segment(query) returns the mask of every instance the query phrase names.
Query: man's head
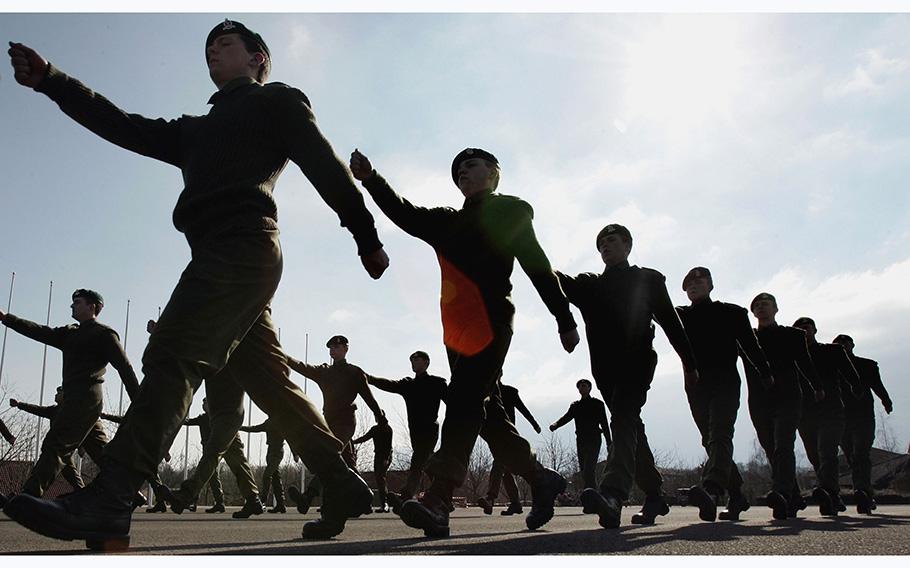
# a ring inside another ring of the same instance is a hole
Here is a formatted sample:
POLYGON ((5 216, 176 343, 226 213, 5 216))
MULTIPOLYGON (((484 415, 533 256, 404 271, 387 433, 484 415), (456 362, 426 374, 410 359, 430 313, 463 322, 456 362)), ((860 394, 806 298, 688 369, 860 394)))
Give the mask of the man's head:
POLYGON ((326 347, 329 348, 329 354, 333 362, 344 360, 348 351, 348 339, 341 335, 335 335, 326 342, 326 347))
POLYGON ((64 391, 62 386, 58 386, 56 389, 55 397, 54 398, 54 402, 58 405, 62 404, 64 399, 64 391))
POLYGON ((575 384, 581 396, 589 396, 592 389, 592 384, 590 380, 586 379, 581 379, 575 384))
POLYGON ((778 312, 778 306, 775 297, 769 293, 764 292, 757 295, 750 304, 750 310, 759 321, 773 322, 775 316, 778 312))
POLYGON ((491 191, 497 189, 501 174, 499 163, 494 155, 484 150, 477 148, 468 148, 458 153, 453 160, 451 170, 453 180, 466 198, 487 191, 491 191))
POLYGON ((104 304, 102 296, 96 291, 85 289, 77 289, 72 295, 72 302, 71 306, 72 314, 72 318, 81 323, 87 321, 95 319, 102 309, 104 304))
POLYGON ((239 77, 248 76, 262 83, 268 78, 271 68, 271 59, 269 50, 262 37, 245 27, 241 22, 226 20, 218 25, 207 35, 205 53, 211 79, 220 88, 230 81, 239 77))
POLYGON ((817 333, 817 328, 815 323, 813 319, 808 317, 800 317, 794 322, 793 327, 801 329, 805 332, 808 339, 814 341, 817 333))
POLYGON ((682 288, 686 293, 690 301, 694 303, 708 298, 713 288, 713 279, 709 270, 704 267, 693 267, 684 278, 682 284, 682 288))
POLYGON ((608 268, 627 260, 632 248, 633 240, 630 231, 624 226, 617 224, 609 224, 598 233, 596 240, 596 245, 603 261, 608 268))
POLYGON ((429 355, 423 351, 416 351, 410 355, 410 361, 413 372, 417 375, 427 371, 430 360, 429 355))
POLYGON ((844 334, 840 334, 834 338, 833 342, 842 346, 852 355, 855 345, 854 340, 848 335, 844 334))

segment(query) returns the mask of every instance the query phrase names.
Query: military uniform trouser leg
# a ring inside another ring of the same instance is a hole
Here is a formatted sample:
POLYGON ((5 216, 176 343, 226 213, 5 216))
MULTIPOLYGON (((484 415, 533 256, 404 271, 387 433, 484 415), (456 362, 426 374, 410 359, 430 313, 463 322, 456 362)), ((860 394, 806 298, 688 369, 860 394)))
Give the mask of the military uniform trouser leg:
POLYGON ((686 391, 692 415, 701 435, 701 442, 707 453, 707 461, 703 469, 702 482, 716 490, 727 491, 734 495, 740 493, 743 481, 733 460, 733 439, 735 423, 739 406, 740 383, 725 387, 713 387, 709 389, 687 388, 686 391))
POLYGON ((452 486, 460 486, 466 477, 469 459, 478 435, 486 441, 493 455, 511 471, 528 479, 532 474, 536 461, 533 449, 509 420, 500 400, 485 407, 485 400, 492 395, 510 343, 512 332, 508 325, 496 327, 492 342, 483 351, 473 356, 463 355, 447 348, 451 373, 446 402, 446 413, 442 428, 442 439, 440 447, 428 461, 426 471, 435 481, 444 482, 452 486))
POLYGON ((795 455, 794 448, 797 430, 800 419, 800 399, 795 400, 770 402, 749 400, 749 409, 758 440, 765 452, 771 466, 772 474, 772 489, 789 498, 797 485, 795 471, 795 455))
POLYGON ((181 484, 181 491, 196 499, 208 481, 214 474, 223 458, 227 461, 235 475, 238 488, 245 499, 259 494, 252 472, 251 467, 243 452, 243 445, 238 431, 244 420, 244 392, 240 384, 225 377, 223 381, 220 380, 223 373, 219 373, 215 379, 206 382, 206 392, 209 408, 210 432, 203 445, 202 455, 193 474, 181 484), (228 457, 229 452, 236 446, 240 453, 228 457))
POLYGON ((500 494, 500 487, 506 490, 505 491, 510 503, 519 503, 521 501, 516 482, 511 472, 498 460, 494 458, 489 477, 489 485, 487 495, 493 503, 500 494))
POLYGON ((386 454, 384 455, 374 455, 374 460, 373 467, 377 490, 383 503, 388 492, 387 487, 387 480, 386 475, 391 463, 391 454, 386 454))
POLYGON ((870 412, 865 415, 858 414, 856 415, 848 414, 845 423, 845 431, 842 439, 841 446, 851 468, 853 489, 865 491, 871 496, 873 492, 871 476, 871 461, 870 454, 875 435, 875 421, 874 414, 870 412))
MULTIPOLYGON (((340 455, 347 467, 358 472, 356 456, 353 447, 352 440, 356 431, 356 419, 352 411, 351 415, 337 416, 332 416, 327 421, 330 430, 342 445, 340 455)), ((322 492, 323 484, 318 472, 304 493, 311 498, 313 498, 322 492)))
POLYGON ((263 502, 267 501, 270 492, 274 494, 277 503, 283 503, 284 499, 284 492, 281 480, 280 471, 280 466, 284 456, 284 443, 282 442, 281 447, 276 449, 269 448, 267 451, 266 462, 266 467, 264 468, 262 482, 262 498, 263 502))
POLYGON ((406 482, 401 491, 402 495, 407 496, 413 496, 419 488, 421 477, 427 461, 433 453, 438 437, 438 427, 435 423, 423 428, 411 428, 410 435, 412 449, 412 453, 409 470, 406 482))
POLYGON ((656 353, 652 352, 628 362, 613 372, 610 377, 594 377, 611 415, 611 427, 613 442, 608 453, 605 474, 601 482, 601 488, 624 501, 628 499, 634 482, 647 495, 660 495, 662 486, 662 477, 656 467, 641 418, 641 414, 657 361, 656 353))
POLYGON ((88 386, 82 391, 67 392, 65 400, 59 407, 57 416, 51 425, 43 441, 40 455, 23 486, 21 492, 40 498, 63 468, 65 459, 82 445, 87 452, 91 452, 93 460, 100 461, 100 451, 107 443, 107 437, 100 423, 99 418, 103 405, 101 384, 88 386))
POLYGON ((835 495, 839 494, 838 455, 838 449, 843 435, 844 421, 842 417, 836 416, 821 416, 812 411, 803 413, 798 430, 806 451, 807 456, 816 473, 818 486, 824 489, 830 494, 835 495))
POLYGON ((584 488, 597 488, 596 477, 596 465, 600 454, 601 446, 601 439, 599 436, 595 439, 588 440, 582 439, 576 439, 576 446, 579 465, 579 470, 581 474, 584 488))
POLYGON ((281 276, 282 260, 277 230, 247 229, 212 235, 191 243, 192 257, 161 315, 143 356, 144 379, 125 419, 104 455, 133 471, 129 482, 138 487, 155 469, 171 445, 187 414, 195 392, 204 380, 210 404, 224 389, 233 392, 238 384, 264 412, 277 423, 279 430, 310 470, 327 474, 338 466, 341 444, 331 433, 319 411, 289 377, 286 356, 281 349, 268 307, 281 276))
POLYGON ((216 504, 224 504, 224 499, 223 486, 220 474, 220 464, 215 469, 208 481, 208 486, 212 492, 213 502, 216 504))
POLYGON ((78 489, 84 487, 85 485, 80 472, 75 463, 75 452, 63 457, 62 461, 63 465, 60 474, 74 489, 78 489))

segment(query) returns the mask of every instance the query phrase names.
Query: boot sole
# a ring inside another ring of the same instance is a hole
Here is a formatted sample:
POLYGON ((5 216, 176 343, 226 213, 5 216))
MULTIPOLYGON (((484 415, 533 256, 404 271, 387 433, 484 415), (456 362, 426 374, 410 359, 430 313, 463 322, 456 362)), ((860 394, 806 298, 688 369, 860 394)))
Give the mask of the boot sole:
POLYGON ((819 508, 819 512, 821 516, 832 517, 836 517, 838 514, 833 504, 830 494, 826 491, 822 489, 817 489, 813 491, 813 498, 817 501, 819 508))
POLYGON ((108 552, 115 552, 124 551, 129 548, 130 540, 129 534, 118 534, 90 531, 81 531, 48 526, 39 519, 33 517, 15 506, 15 500, 11 500, 4 508, 6 515, 21 525, 32 531, 47 537, 65 541, 84 540, 86 545, 90 550, 108 552))
POLYGON ((717 507, 713 500, 705 493, 690 491, 689 496, 690 503, 698 507, 699 509, 699 518, 704 521, 711 522, 715 521, 717 517, 717 507))
POLYGON ((402 505, 400 517, 407 526, 424 531, 424 535, 428 537, 433 537, 442 538, 450 536, 450 529, 448 526, 438 525, 429 514, 424 509, 422 505, 408 506, 409 501, 402 505))
POLYGON ((567 485, 566 479, 559 475, 559 479, 555 489, 552 494, 545 499, 548 504, 545 508, 539 508, 535 510, 534 506, 526 518, 526 525, 529 530, 536 530, 542 527, 552 519, 555 513, 553 505, 558 495, 565 492, 567 485))
POLYGON ((776 495, 778 496, 767 499, 767 504, 772 510, 772 517, 777 520, 786 520, 789 516, 787 500, 782 495, 778 494, 776 495))

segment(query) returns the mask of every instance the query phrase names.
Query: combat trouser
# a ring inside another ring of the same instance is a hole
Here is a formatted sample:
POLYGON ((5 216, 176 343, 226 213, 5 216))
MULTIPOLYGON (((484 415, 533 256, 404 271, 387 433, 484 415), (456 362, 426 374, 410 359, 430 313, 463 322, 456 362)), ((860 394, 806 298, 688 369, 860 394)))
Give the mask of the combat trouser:
POLYGON ((787 400, 770 402, 765 397, 755 398, 749 397, 749 410, 758 440, 765 452, 772 469, 772 490, 780 493, 788 498, 793 496, 794 489, 797 485, 795 471, 795 455, 794 448, 801 411, 801 401, 799 396, 787 400))
POLYGON ((460 486, 466 477, 469 459, 478 435, 486 441, 494 457, 512 472, 528 479, 533 476, 536 459, 530 444, 519 433, 508 417, 498 396, 485 406, 485 400, 496 392, 496 383, 510 344, 512 333, 511 327, 506 324, 495 327, 492 342, 483 351, 473 356, 463 355, 447 348, 451 374, 446 401, 446 413, 442 428, 442 441, 439 449, 428 460, 426 471, 434 480, 434 486, 439 483, 453 487, 460 486))
POLYGON ((189 238, 192 256, 160 317, 143 356, 144 379, 120 429, 104 455, 132 472, 129 482, 138 488, 144 479, 152 474, 172 443, 188 412, 194 393, 205 380, 208 400, 216 411, 232 410, 237 416, 242 408, 242 398, 234 395, 238 390, 247 392, 256 405, 274 420, 294 451, 311 471, 328 475, 339 466, 338 454, 342 445, 332 434, 318 410, 290 378, 286 356, 282 351, 270 313, 269 304, 280 280, 282 261, 277 229, 248 228, 189 238), (212 402, 226 398, 235 404, 216 407, 212 402))
POLYGON ((262 484, 262 501, 267 502, 270 491, 274 494, 276 504, 284 504, 284 491, 280 474, 280 466, 284 456, 284 443, 282 442, 277 448, 269 447, 267 451, 266 462, 266 466, 263 473, 262 484))
MULTIPOLYGON (((358 471, 357 464, 356 455, 354 454, 352 440, 356 430, 356 418, 352 410, 349 414, 330 416, 326 418, 327 423, 334 436, 339 440, 342 445, 340 452, 341 457, 347 466, 354 471, 358 471)), ((304 494, 312 499, 321 493, 323 486, 321 480, 317 473, 308 486, 304 494)))
POLYGON ((656 467, 641 418, 641 411, 645 403, 657 362, 657 354, 652 350, 624 362, 620 367, 613 369, 609 377, 594 377, 611 415, 610 426, 613 440, 608 453, 605 474, 601 482, 601 488, 623 501, 628 500, 634 482, 648 496, 656 496, 661 494, 663 479, 656 467))
POLYGON ((600 454, 601 446, 601 436, 586 438, 576 438, 576 446, 579 465, 579 471, 581 475, 584 488, 597 488, 596 477, 596 465, 600 454))
POLYGON ((740 384, 737 380, 735 384, 713 385, 705 387, 697 386, 685 389, 691 412, 701 436, 701 443, 707 453, 707 461, 704 466, 702 476, 702 484, 711 494, 722 495, 725 490, 732 495, 740 495, 743 481, 733 459, 733 439, 735 423, 740 402, 740 384))
POLYGON ((518 490, 514 477, 508 469, 504 467, 500 460, 494 460, 491 469, 488 488, 487 495, 491 503, 495 503, 500 491, 500 486, 504 487, 510 503, 521 503, 521 499, 518 490))
POLYGON ((59 407, 58 412, 43 441, 40 455, 23 486, 21 492, 38 497, 42 495, 65 466, 65 459, 82 445, 95 462, 99 462, 102 450, 108 441, 107 437, 99 419, 103 407, 102 384, 94 384, 80 389, 72 388, 67 390, 64 401, 59 407))
POLYGON ((191 498, 187 501, 195 501, 208 481, 214 474, 223 458, 235 475, 239 491, 246 500, 259 494, 250 465, 244 454, 244 447, 238 431, 244 420, 244 393, 239 383, 229 380, 224 380, 219 384, 220 388, 210 389, 207 383, 206 392, 211 427, 210 432, 203 445, 202 455, 193 474, 181 484, 180 491, 191 498))
POLYGON ((854 491, 864 490, 869 496, 873 495, 871 472, 872 467, 870 455, 875 435, 875 418, 872 412, 864 414, 857 414, 847 413, 845 423, 845 431, 841 441, 841 445, 851 469, 853 487, 854 491))
POLYGON ((224 504, 224 497, 223 486, 220 474, 220 464, 213 472, 208 481, 208 486, 211 490, 214 504, 224 504))
POLYGON ((817 485, 834 497, 840 493, 838 466, 838 449, 842 439, 844 430, 844 420, 842 416, 821 416, 814 409, 804 411, 798 430, 806 451, 807 456, 816 473, 817 485))
POLYGON ((413 497, 419 488, 421 477, 427 462, 434 450, 438 439, 439 429, 438 424, 434 423, 424 428, 416 425, 410 425, 410 436, 412 451, 410 466, 406 482, 401 491, 403 497, 413 497))
POLYGON ((85 485, 80 472, 75 463, 75 451, 62 458, 63 466, 60 473, 61 477, 71 485, 75 489, 83 488, 85 485))
POLYGON ((378 494, 379 494, 380 504, 386 504, 388 491, 386 474, 391 464, 391 453, 383 455, 379 454, 374 454, 373 470, 378 494))

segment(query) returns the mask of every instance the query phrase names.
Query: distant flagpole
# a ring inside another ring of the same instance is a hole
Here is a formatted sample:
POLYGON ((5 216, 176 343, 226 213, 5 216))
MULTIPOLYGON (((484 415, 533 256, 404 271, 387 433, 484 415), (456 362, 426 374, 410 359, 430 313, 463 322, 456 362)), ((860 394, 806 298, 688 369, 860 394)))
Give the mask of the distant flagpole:
MULTIPOLYGON (((5 360, 5 349, 8 331, 8 327, 4 326, 3 338, 2 343, 2 348, 0 348, 0 384, 2 384, 3 374, 3 368, 5 360)), ((8 303, 6 313, 9 313, 11 309, 11 302, 15 278, 15 272, 12 272, 11 280, 8 303)))
MULTIPOLYGON (((129 321, 130 305, 130 299, 128 299, 127 304, 126 315, 126 319, 124 331, 123 347, 125 353, 127 345, 128 337, 129 321)), ((124 385, 121 380, 120 389, 119 402, 119 406, 118 415, 123 417, 123 405, 124 385)))
MULTIPOLYGON (((46 368, 47 346, 45 343, 43 353, 41 379, 39 395, 39 406, 43 406, 43 400, 45 388, 46 368)), ((37 426, 37 433, 35 443, 36 456, 40 448, 41 434, 42 419, 39 415, 37 426)), ((53 281, 50 281, 49 290, 46 323, 49 327, 49 318, 51 309, 51 305, 53 285, 53 281)))
MULTIPOLYGON (((301 491, 306 491, 306 468, 305 464, 301 458, 301 480, 300 478, 301 491)), ((308 363, 308 332, 305 335, 305 363, 308 363)), ((307 389, 307 379, 304 375, 304 392, 306 395, 307 389)))

